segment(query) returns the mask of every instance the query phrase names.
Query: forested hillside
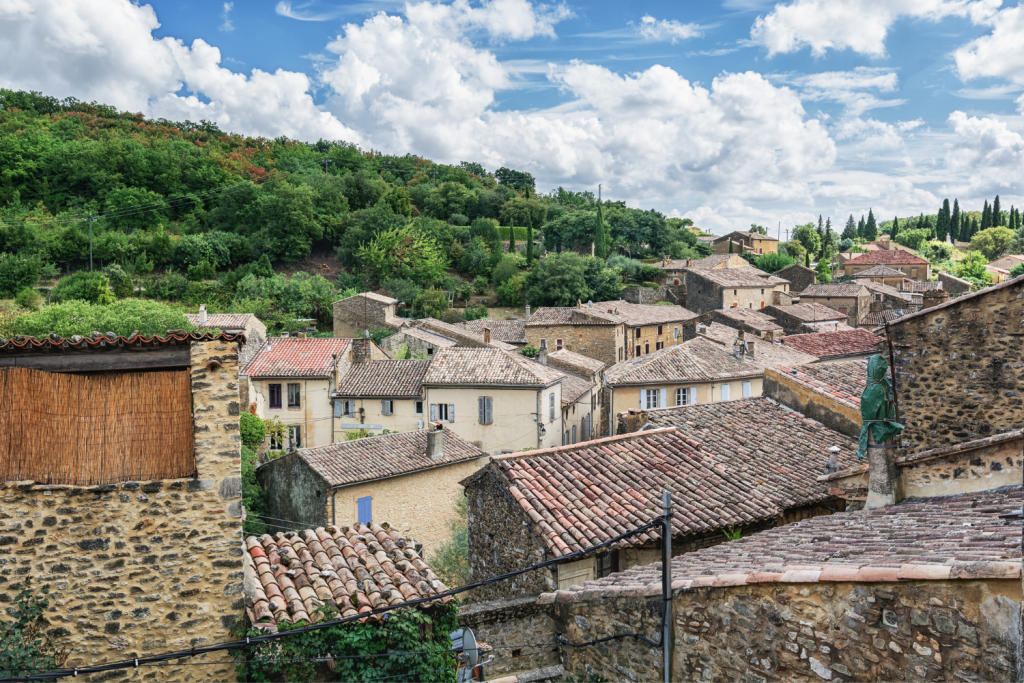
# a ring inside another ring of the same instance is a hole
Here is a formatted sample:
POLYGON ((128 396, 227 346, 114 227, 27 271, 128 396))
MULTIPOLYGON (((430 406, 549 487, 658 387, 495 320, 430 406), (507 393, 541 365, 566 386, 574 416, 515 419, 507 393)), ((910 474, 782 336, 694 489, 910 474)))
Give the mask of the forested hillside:
POLYGON ((445 165, 414 156, 386 155, 342 142, 252 138, 224 132, 211 123, 156 121, 99 104, 57 99, 38 94, 0 90, 0 299, 72 273, 45 295, 54 303, 82 300, 101 304, 114 298, 142 297, 189 304, 208 303, 211 309, 252 310, 276 325, 294 317, 313 317, 329 323, 331 299, 348 290, 383 287, 422 313, 432 313, 430 288, 469 291, 493 290, 504 305, 520 305, 525 291, 533 303, 572 303, 578 298, 617 296, 621 283, 646 279, 637 258, 671 252, 676 258, 706 254, 685 221, 627 207, 621 202, 597 202, 592 192, 538 192, 530 172, 501 168, 489 172, 476 162, 445 165), (285 279, 274 271, 313 254, 330 254, 346 269, 339 279, 301 272, 285 279), (580 251, 554 260, 547 269, 534 269, 534 246, 551 252, 580 251), (598 260, 589 256, 593 241, 598 260))

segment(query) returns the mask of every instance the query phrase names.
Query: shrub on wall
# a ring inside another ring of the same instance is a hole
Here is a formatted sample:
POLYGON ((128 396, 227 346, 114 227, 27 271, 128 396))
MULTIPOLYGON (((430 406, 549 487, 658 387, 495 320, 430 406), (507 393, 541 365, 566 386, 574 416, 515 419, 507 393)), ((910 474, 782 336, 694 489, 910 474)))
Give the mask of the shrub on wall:
POLYGON ((51 626, 42 615, 50 603, 48 587, 43 587, 38 596, 32 589, 30 577, 26 577, 20 591, 14 598, 14 605, 5 611, 12 620, 0 622, 0 677, 7 678, 57 669, 62 667, 67 657, 67 652, 56 649, 55 636, 46 630, 51 626))
POLYGON ((242 412, 240 416, 239 426, 240 430, 240 435, 243 445, 251 449, 255 449, 263 442, 266 437, 266 427, 263 420, 254 414, 247 412, 242 412))

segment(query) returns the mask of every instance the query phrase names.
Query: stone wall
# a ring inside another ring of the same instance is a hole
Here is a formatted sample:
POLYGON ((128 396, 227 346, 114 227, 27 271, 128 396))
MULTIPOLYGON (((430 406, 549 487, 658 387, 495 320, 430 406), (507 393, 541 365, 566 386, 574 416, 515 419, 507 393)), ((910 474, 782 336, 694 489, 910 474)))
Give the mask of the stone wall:
POLYGON ((989 436, 1021 427, 1024 417, 1024 281, 1016 280, 1006 286, 996 287, 892 323, 889 327, 895 350, 900 413, 907 426, 902 436, 903 444, 911 453, 989 436))
POLYGON ((459 611, 459 626, 472 629, 477 640, 502 649, 494 651, 495 660, 515 657, 509 661, 486 665, 486 672, 488 680, 513 673, 538 669, 559 664, 560 658, 555 638, 554 623, 547 607, 537 603, 536 596, 525 596, 511 599, 464 605, 459 611), (527 645, 523 647, 503 648, 519 645, 527 645))
POLYGON ((722 287, 715 282, 701 276, 700 271, 691 270, 687 272, 684 307, 698 315, 723 308, 723 300, 722 287))
MULTIPOLYGON (((674 629, 671 680, 748 683, 756 681, 973 681, 986 682, 1017 681, 1021 586, 1019 580, 994 579, 886 584, 858 583, 762 583, 738 586, 679 589, 673 592, 674 629)), ((641 597, 594 597, 584 602, 556 602, 551 606, 556 630, 575 643, 626 631, 637 632, 656 640, 661 615, 660 594, 641 597)), ((634 639, 622 639, 585 647, 562 649, 566 674, 587 679, 646 681, 662 679, 662 652, 634 639)), ((555 596, 543 596, 542 603, 555 596)))
POLYGON ((938 275, 938 279, 942 284, 944 290, 954 297, 970 292, 972 288, 971 283, 947 273, 941 271, 938 275))
POLYGON ((365 330, 384 329, 398 329, 404 321, 395 317, 394 304, 387 304, 359 295, 357 295, 333 302, 333 336, 340 338, 350 338, 363 337, 365 330))
MULTIPOLYGON (((468 504, 468 559, 470 580, 475 581, 506 573, 546 559, 543 548, 524 520, 522 511, 516 508, 510 496, 497 486, 489 473, 490 467, 463 481, 468 504)), ((505 599, 513 596, 532 595, 553 589, 554 577, 546 569, 524 574, 509 580, 474 589, 471 600, 482 601, 505 599)), ((494 477, 501 481, 503 475, 494 472, 494 477)))
POLYGON ((527 345, 540 348, 541 339, 546 340, 549 353, 557 350, 556 342, 559 338, 563 340, 563 348, 611 365, 619 361, 619 350, 623 345, 624 325, 526 325, 525 330, 527 345))
POLYGON ((639 286, 629 286, 624 288, 621 294, 621 298, 625 301, 635 304, 653 305, 659 302, 668 300, 667 288, 664 284, 656 288, 639 286))
POLYGON ((331 493, 329 484, 306 464, 297 452, 290 452, 258 467, 256 471, 257 479, 267 493, 267 514, 274 524, 282 524, 287 528, 271 529, 272 535, 277 531, 311 529, 330 523, 329 513, 325 513, 324 502, 330 500, 331 493))
POLYGON ((795 263, 775 273, 776 276, 790 281, 790 292, 798 294, 811 285, 817 283, 817 275, 816 271, 801 264, 795 263))
POLYGON ((862 421, 859 409, 830 399, 828 394, 816 392, 797 382, 792 381, 787 374, 768 367, 765 371, 762 389, 762 394, 825 425, 826 427, 855 438, 859 438, 862 421))
MULTIPOLYGON (((197 478, 142 482, 125 482, 89 487, 36 485, 32 482, 7 482, 0 490, 0 523, 6 529, 0 537, 0 601, 9 603, 25 575, 32 578, 34 588, 49 586, 52 603, 44 615, 69 654, 67 667, 84 667, 230 640, 229 630, 242 615, 241 520, 242 515, 238 424, 237 345, 217 341, 192 344, 192 380, 197 478), (208 361, 219 360, 220 368, 207 370, 208 361)), ((176 665, 130 671, 128 677, 143 679, 159 675, 163 680, 234 681, 234 670, 225 651, 196 658, 207 665, 176 665)))

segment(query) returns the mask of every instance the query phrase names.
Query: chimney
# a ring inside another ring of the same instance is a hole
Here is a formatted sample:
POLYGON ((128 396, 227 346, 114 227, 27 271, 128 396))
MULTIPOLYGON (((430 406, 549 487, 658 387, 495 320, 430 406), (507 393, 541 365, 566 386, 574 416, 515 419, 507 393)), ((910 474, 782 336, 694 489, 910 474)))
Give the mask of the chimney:
POLYGON ((751 359, 755 357, 755 341, 749 339, 746 343, 746 353, 747 357, 751 358, 751 359))
POLYGON ((302 331, 301 331, 296 334, 297 338, 301 339, 305 339, 307 335, 306 336, 306 332, 302 331))
POLYGON ((692 259, 688 258, 686 261, 686 267, 689 268, 692 264, 692 259))
POLYGON ((290 334, 288 331, 282 331, 281 334, 281 338, 289 338, 290 334))
POLYGON ((826 475, 836 472, 839 468, 837 460, 837 456, 841 449, 837 446, 833 445, 828 449, 830 453, 829 460, 825 470, 826 475))
POLYGON ((351 348, 350 355, 350 360, 354 363, 358 363, 365 362, 371 359, 371 350, 372 340, 364 338, 357 338, 350 341, 351 348))
POLYGON ((489 328, 485 327, 483 330, 484 344, 491 344, 491 333, 489 328))
POLYGON ((871 429, 868 434, 867 457, 869 472, 869 477, 867 498, 863 509, 868 510, 891 506, 905 499, 903 473, 895 463, 895 453, 896 443, 876 444, 871 429))
POLYGON ((668 265, 668 257, 667 255, 663 257, 663 259, 662 266, 665 267, 668 265))
POLYGON ((202 325, 207 324, 207 312, 205 304, 200 304, 198 314, 199 324, 202 325))
POLYGON ((536 358, 537 362, 541 363, 543 365, 548 365, 548 354, 546 348, 542 347, 539 351, 539 353, 536 358))
POLYGON ((531 308, 529 304, 525 304, 525 318, 528 320, 530 318, 531 312, 531 308))
POLYGON ((427 429, 426 456, 432 460, 437 460, 443 457, 443 443, 444 437, 443 426, 441 422, 429 422, 427 429))

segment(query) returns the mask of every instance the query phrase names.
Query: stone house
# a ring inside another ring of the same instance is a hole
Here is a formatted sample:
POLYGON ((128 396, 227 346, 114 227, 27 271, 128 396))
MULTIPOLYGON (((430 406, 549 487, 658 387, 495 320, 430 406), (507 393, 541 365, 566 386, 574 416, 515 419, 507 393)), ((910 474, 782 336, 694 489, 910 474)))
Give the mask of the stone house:
POLYGON ((593 382, 599 382, 602 375, 602 370, 607 366, 603 362, 584 355, 575 353, 563 348, 562 350, 550 352, 544 352, 538 357, 538 361, 569 374, 576 375, 593 382))
POLYGON ((863 271, 881 265, 902 273, 907 278, 920 281, 926 281, 930 279, 930 262, 926 259, 909 252, 897 249, 879 249, 856 255, 842 263, 843 275, 852 276, 863 271))
POLYGON ((562 383, 565 373, 515 353, 493 348, 452 348, 440 350, 434 357, 422 381, 425 407, 430 422, 441 421, 446 428, 488 453, 509 452, 526 448, 542 448, 560 444, 564 430, 562 420, 562 383))
MULTIPOLYGON (((676 556, 672 561, 673 646, 670 655, 669 680, 792 681, 831 680, 857 681, 966 680, 1001 682, 1018 681, 1021 568, 1021 491, 1016 489, 921 500, 870 512, 841 512, 767 530, 724 544, 676 556)), ((538 602, 549 607, 553 623, 546 626, 570 642, 590 641, 628 629, 656 639, 662 612, 660 564, 652 564, 541 595, 538 602)), ((629 637, 616 641, 616 647, 565 647, 560 655, 566 675, 618 679, 663 680, 662 652, 629 637)))
POLYGON ((697 314, 703 314, 714 310, 737 308, 760 310, 779 301, 778 295, 789 294, 789 282, 746 264, 746 267, 715 267, 704 269, 691 268, 686 275, 686 307, 697 314))
MULTIPOLYGON (((835 500, 817 477, 829 460, 831 446, 837 446, 842 463, 852 459, 851 440, 763 399, 649 411, 659 428, 577 444, 492 458, 491 464, 463 481, 469 505, 469 567, 472 580, 497 575, 544 559, 565 556, 641 525, 659 514, 661 491, 671 491, 674 504, 690 512, 673 519, 673 552, 686 552, 726 541, 722 529, 736 527, 745 533, 831 511, 835 500), (757 435, 768 428, 786 438, 768 444, 757 435), (772 462, 773 467, 750 468, 751 458, 772 462)), ((660 553, 656 531, 619 542, 606 553, 556 566, 546 577, 542 570, 473 591, 475 600, 506 598, 569 586, 653 561, 660 553)))
POLYGON ((243 367, 259 349, 268 335, 265 324, 253 314, 208 314, 205 305, 201 303, 197 314, 185 314, 186 319, 201 330, 219 330, 224 333, 235 335, 241 334, 245 336, 246 342, 240 350, 239 362, 243 367))
POLYGON ((258 467, 257 477, 267 493, 268 519, 299 529, 342 524, 354 520, 362 524, 381 523, 387 520, 402 520, 415 526, 404 531, 416 537, 431 552, 438 543, 449 540, 448 522, 456 517, 455 503, 461 489, 458 482, 486 464, 486 454, 448 429, 445 422, 421 430, 373 436, 312 448, 299 449, 258 467))
POLYGON ((790 293, 798 294, 811 285, 817 283, 817 271, 798 263, 795 263, 774 273, 778 277, 790 281, 790 293))
POLYGON ((683 325, 697 316, 681 306, 642 305, 620 300, 616 301, 581 304, 574 308, 539 308, 526 323, 527 344, 539 349, 545 349, 550 353, 565 349, 599 360, 609 365, 625 359, 641 356, 683 342, 683 325))
POLYGON ((755 232, 734 231, 726 235, 718 237, 712 244, 716 254, 726 254, 730 253, 729 245, 731 241, 733 245, 732 252, 738 254, 748 251, 752 251, 758 254, 777 253, 779 241, 775 238, 755 232))
POLYGON ((985 267, 986 272, 989 278, 989 282, 998 284, 1005 281, 1009 276, 1009 272, 1008 270, 996 267, 990 264, 986 264, 985 267))
POLYGON ((764 367, 778 363, 797 365, 815 362, 815 357, 759 339, 742 339, 738 330, 719 326, 730 341, 727 345, 718 340, 703 336, 635 360, 617 364, 604 371, 604 382, 610 390, 609 411, 612 416, 628 411, 724 401, 761 396, 764 367))
POLYGON ((711 311, 702 315, 693 323, 686 326, 684 335, 687 340, 695 337, 697 328, 701 326, 707 327, 715 323, 743 331, 748 334, 768 340, 780 339, 784 334, 784 328, 775 321, 767 312, 738 308, 733 308, 711 311))
POLYGON ((944 271, 938 274, 938 279, 942 284, 944 290, 952 297, 956 297, 962 294, 972 292, 973 286, 971 282, 964 280, 944 271))
POLYGON ((339 379, 336 387, 330 396, 332 402, 336 433, 331 442, 337 441, 349 431, 365 430, 370 431, 406 431, 423 429, 426 419, 425 414, 422 383, 429 366, 429 360, 367 360, 351 363, 347 371, 339 379))
POLYGON ((383 339, 380 343, 380 348, 393 358, 404 348, 408 349, 413 358, 430 360, 438 349, 458 346, 458 341, 420 327, 406 326, 399 331, 383 339))
POLYGON ((872 294, 872 304, 870 308, 872 312, 889 309, 920 309, 923 304, 923 292, 915 292, 914 287, 905 280, 902 289, 870 280, 859 280, 859 282, 869 289, 872 294))
POLYGON ((857 329, 814 333, 788 336, 783 340, 784 344, 797 350, 817 357, 821 363, 865 359, 880 352, 881 346, 885 340, 862 328, 857 329))
POLYGON ((490 338, 520 348, 526 345, 525 328, 525 321, 519 320, 499 320, 487 318, 459 323, 457 326, 483 336, 486 330, 490 338))
POLYGON ((863 421, 860 412, 861 396, 867 384, 867 360, 848 360, 821 364, 813 364, 795 367, 781 366, 766 369, 763 385, 763 395, 804 415, 823 424, 831 429, 858 439, 863 421))
POLYGON ((771 316, 777 323, 781 325, 786 335, 802 334, 820 331, 831 331, 837 328, 837 323, 845 324, 848 319, 847 313, 838 311, 834 309, 816 302, 801 303, 782 306, 768 306, 764 311, 765 316, 771 316))
POLYGON ((329 444, 335 436, 334 411, 331 397, 340 377, 346 374, 353 362, 387 359, 386 354, 369 339, 312 338, 290 337, 268 339, 257 355, 244 369, 250 384, 250 401, 256 404, 255 414, 265 419, 278 418, 287 430, 282 441, 271 439, 268 450, 275 451, 329 444))
POLYGON ((805 289, 800 296, 800 303, 815 303, 847 315, 847 324, 851 327, 857 327, 861 319, 870 312, 873 297, 871 290, 862 283, 854 282, 845 282, 841 283, 815 284, 805 289))
POLYGON ((884 326, 887 322, 891 322, 899 318, 914 312, 914 310, 906 309, 889 309, 870 313, 861 320, 860 327, 869 330, 875 330, 880 327, 884 326))
POLYGON ((869 281, 890 286, 898 290, 902 290, 906 279, 904 273, 884 265, 878 265, 854 273, 852 278, 856 281, 869 281))
MULTIPOLYGON (((34 591, 47 586, 51 601, 43 616, 67 654, 66 667, 85 667, 231 640, 231 629, 242 614, 242 516, 238 422, 238 355, 245 340, 240 334, 178 334, 156 337, 101 335, 0 340, 0 370, 6 389, 0 397, 0 464, 4 484, 0 493, 0 516, 5 521, 4 591, 16 592, 22 577, 32 578, 34 591)), ((234 681, 234 666, 227 652, 208 654, 160 669, 166 680, 234 681)))
POLYGON ((377 329, 399 330, 408 321, 396 315, 396 307, 398 300, 388 296, 371 292, 365 292, 333 302, 333 336, 340 338, 364 338, 367 332, 377 329))
MULTIPOLYGON (((451 596, 429 600, 447 589, 423 559, 421 545, 385 521, 380 523, 356 523, 291 533, 279 533, 246 538, 243 558, 246 590, 246 609, 252 625, 269 629, 286 628, 292 623, 320 621, 319 606, 326 604, 337 608, 341 618, 357 616, 365 605, 375 609, 407 601, 428 598, 416 608, 428 613, 434 605, 453 600, 451 596), (272 568, 286 564, 288 571, 278 572, 272 568)), ((386 618, 386 613, 365 616, 367 622, 377 623, 386 618)))
POLYGON ((1024 254, 1017 254, 1015 255, 1006 255, 991 262, 987 265, 1008 271, 1009 272, 1015 266, 1024 263, 1024 254))
POLYGON ((564 349, 550 354, 542 350, 536 361, 565 372, 566 378, 563 382, 562 400, 563 404, 563 445, 608 434, 609 417, 605 409, 610 395, 608 391, 602 388, 603 369, 607 366, 602 362, 564 349))

